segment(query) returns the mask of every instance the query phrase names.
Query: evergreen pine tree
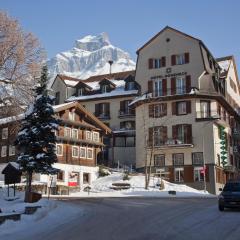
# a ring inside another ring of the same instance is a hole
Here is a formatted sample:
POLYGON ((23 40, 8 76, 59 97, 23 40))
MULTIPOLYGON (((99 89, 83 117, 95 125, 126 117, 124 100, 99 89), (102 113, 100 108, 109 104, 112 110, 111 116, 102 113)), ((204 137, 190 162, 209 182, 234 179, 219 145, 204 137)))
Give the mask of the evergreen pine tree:
POLYGON ((33 173, 48 174, 56 174, 57 170, 52 167, 52 164, 57 161, 57 157, 55 153, 55 147, 56 139, 54 131, 58 129, 59 121, 54 118, 54 111, 52 105, 55 98, 48 96, 47 91, 47 83, 48 79, 47 74, 47 66, 43 67, 41 77, 38 85, 35 89, 36 97, 34 103, 30 105, 28 109, 22 122, 22 126, 19 132, 15 143, 20 153, 17 160, 23 173, 26 173, 27 179, 27 184, 26 188, 25 201, 28 201, 28 196, 31 191, 32 177, 33 173))

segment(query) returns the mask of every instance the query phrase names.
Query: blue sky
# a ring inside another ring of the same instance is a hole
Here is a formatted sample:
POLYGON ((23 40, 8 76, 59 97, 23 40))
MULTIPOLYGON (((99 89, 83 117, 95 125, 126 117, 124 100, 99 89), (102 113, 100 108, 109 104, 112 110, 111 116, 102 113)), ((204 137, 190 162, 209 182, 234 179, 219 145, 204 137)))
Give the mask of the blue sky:
POLYGON ((191 0, 123 0, 119 1, 109 0, 93 0, 89 1, 73 0, 42 0, 38 1, 30 0, 0 0, 0 9, 6 11, 12 16, 18 19, 25 29, 32 32, 38 37, 48 53, 48 57, 52 57, 57 53, 72 48, 75 40, 89 34, 93 35, 103 32, 107 32, 113 45, 117 46, 129 52, 134 60, 136 59, 135 51, 154 35, 167 25, 178 29, 186 33, 201 39, 208 47, 215 57, 218 57, 233 54, 236 58, 239 67, 240 65, 240 26, 240 1, 236 0, 203 0, 199 1, 191 0))

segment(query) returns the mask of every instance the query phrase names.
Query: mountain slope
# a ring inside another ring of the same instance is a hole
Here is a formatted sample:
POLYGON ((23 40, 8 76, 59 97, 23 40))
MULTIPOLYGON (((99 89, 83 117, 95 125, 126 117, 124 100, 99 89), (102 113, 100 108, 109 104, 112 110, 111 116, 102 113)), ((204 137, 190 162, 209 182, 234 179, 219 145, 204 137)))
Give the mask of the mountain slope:
POLYGON ((109 65, 108 61, 111 60, 113 61, 112 72, 126 71, 135 69, 135 63, 130 57, 128 53, 112 45, 109 40, 108 36, 105 32, 97 36, 93 36, 89 35, 75 42, 75 47, 68 51, 62 52, 58 54, 53 58, 48 61, 49 72, 51 79, 55 77, 57 73, 64 74, 69 76, 76 77, 81 79, 85 79, 90 76, 104 74, 109 73, 109 65))

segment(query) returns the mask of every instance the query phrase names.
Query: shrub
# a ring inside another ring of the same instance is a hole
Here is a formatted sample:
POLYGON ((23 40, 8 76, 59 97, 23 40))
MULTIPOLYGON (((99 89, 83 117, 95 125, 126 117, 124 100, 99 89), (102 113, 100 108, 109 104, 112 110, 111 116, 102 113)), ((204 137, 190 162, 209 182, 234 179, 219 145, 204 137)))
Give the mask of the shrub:
POLYGON ((130 179, 129 174, 129 172, 127 171, 125 171, 123 177, 124 182, 125 180, 129 180, 130 179))
POLYGON ((111 174, 109 170, 101 166, 99 168, 99 177, 102 177, 107 176, 111 174))

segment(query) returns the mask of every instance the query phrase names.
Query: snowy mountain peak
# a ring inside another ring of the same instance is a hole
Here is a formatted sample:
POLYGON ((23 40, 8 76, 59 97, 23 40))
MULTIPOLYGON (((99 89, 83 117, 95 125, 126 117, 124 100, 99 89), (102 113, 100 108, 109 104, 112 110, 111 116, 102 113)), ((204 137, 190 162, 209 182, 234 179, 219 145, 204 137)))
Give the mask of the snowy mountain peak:
POLYGON ((135 69, 135 62, 131 59, 130 55, 126 52, 117 47, 116 47, 111 44, 107 33, 102 33, 96 36, 88 35, 79 40, 75 41, 75 46, 70 50, 59 53, 54 57, 48 61, 49 74, 51 79, 51 83, 57 74, 62 74, 76 78, 85 79, 91 76, 109 73, 109 65, 108 61, 111 60, 113 61, 112 68, 112 73, 117 72, 133 70, 135 69))
POLYGON ((107 46, 111 44, 109 40, 108 34, 104 32, 96 36, 88 35, 81 39, 76 41, 75 46, 76 48, 81 49, 87 51, 95 51, 105 46, 107 46))

